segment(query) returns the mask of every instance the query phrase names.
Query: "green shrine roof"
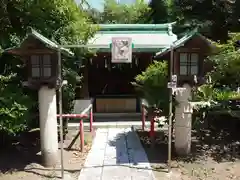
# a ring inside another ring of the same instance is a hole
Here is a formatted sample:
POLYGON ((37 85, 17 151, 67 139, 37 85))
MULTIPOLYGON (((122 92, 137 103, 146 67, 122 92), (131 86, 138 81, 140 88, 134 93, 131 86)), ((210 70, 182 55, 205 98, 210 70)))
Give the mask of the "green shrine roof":
POLYGON ((126 38, 127 37, 132 39, 133 47, 133 52, 157 52, 162 49, 169 47, 173 42, 177 40, 177 36, 172 32, 172 25, 176 23, 169 23, 165 24, 99 24, 99 30, 92 39, 89 40, 87 44, 88 48, 93 49, 97 49, 104 52, 110 52, 111 48, 112 38, 117 37, 122 37, 126 38))
MULTIPOLYGON (((197 29, 195 29, 193 30, 188 32, 181 38, 172 43, 174 49, 179 48, 181 46, 183 46, 186 42, 190 40, 194 37, 198 36, 199 37, 204 41, 206 41, 209 45, 213 47, 213 46, 208 39, 199 33, 197 29)), ((161 51, 157 52, 155 57, 159 57, 164 55, 169 52, 170 52, 171 48, 169 47, 162 49, 161 51)))
POLYGON ((132 30, 147 31, 152 30, 163 30, 167 31, 170 24, 171 25, 175 24, 173 21, 173 23, 159 24, 99 24, 100 30, 106 30, 104 31, 113 30, 123 30, 127 31, 132 30))

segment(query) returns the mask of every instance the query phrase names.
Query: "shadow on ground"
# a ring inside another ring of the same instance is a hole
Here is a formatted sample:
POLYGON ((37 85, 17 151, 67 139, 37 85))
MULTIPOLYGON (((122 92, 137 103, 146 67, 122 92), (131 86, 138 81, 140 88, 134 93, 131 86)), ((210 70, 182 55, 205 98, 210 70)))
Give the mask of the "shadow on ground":
POLYGON ((0 165, 0 173, 12 172, 13 171, 24 170, 25 166, 29 164, 30 163, 40 163, 41 160, 40 155, 37 155, 40 149, 39 138, 39 132, 33 132, 29 133, 24 134, 12 141, 11 146, 5 147, 6 148, 1 148, 0 153, 0 160, 1 158, 0 165))
POLYGON ((129 164, 130 161, 128 152, 128 148, 127 145, 128 147, 127 141, 128 131, 127 133, 121 132, 122 133, 118 133, 112 140, 108 140, 108 145, 116 149, 116 164, 119 165, 129 164))
MULTIPOLYGON (((206 126, 206 123, 199 126, 198 130, 192 130, 192 145, 191 154, 185 157, 181 157, 177 156, 174 150, 174 137, 173 139, 172 148, 173 146, 172 155, 173 160, 186 162, 191 163, 201 160, 203 160, 210 157, 213 161, 218 162, 226 162, 235 161, 240 159, 240 119, 229 119, 229 116, 223 116, 218 119, 211 119, 206 126)), ((168 149, 167 134, 163 140, 162 136, 162 132, 156 132, 156 138, 155 147, 151 148, 150 142, 149 133, 145 131, 137 131, 142 144, 148 156, 150 163, 163 164, 163 165, 167 163, 168 149)))
POLYGON ((194 161, 202 157, 206 156, 211 157, 214 161, 218 162, 235 161, 240 159, 240 135, 239 137, 240 129, 240 119, 233 118, 228 115, 222 115, 220 116, 210 117, 210 119, 207 124, 207 125, 203 123, 200 127, 192 132, 192 155, 185 160, 194 161))
MULTIPOLYGON (((60 172, 61 172, 59 168, 60 164, 53 168, 44 168, 41 164, 40 146, 39 131, 35 132, 27 133, 13 141, 10 147, 3 149, 1 149, 0 154, 0 178, 6 179, 10 178, 11 179, 24 179, 29 180, 33 179, 50 178, 61 178, 60 172)), ((64 165, 65 173, 67 173, 74 177, 78 178, 77 177, 85 161, 86 156, 91 146, 94 133, 85 132, 85 147, 83 152, 80 152, 80 143, 79 138, 71 149, 64 150, 64 165)), ((74 130, 73 132, 69 134, 64 142, 64 147, 66 147, 70 144, 76 133, 74 130)), ((58 153, 60 155, 60 149, 58 153)))
MULTIPOLYGON (((155 162, 161 161, 165 162, 165 157, 162 152, 161 154, 164 156, 158 156, 157 160, 155 156, 151 156, 152 154, 148 152, 146 147, 142 150, 142 144, 136 133, 136 131, 132 129, 131 131, 128 131, 124 133, 120 133, 112 140, 107 143, 112 147, 116 148, 117 165, 121 166, 125 166, 129 163, 133 164, 134 165, 129 168, 142 169, 146 170, 150 169, 154 171, 165 172, 166 172, 166 168, 162 168, 154 169, 150 166, 149 161, 152 163, 152 162, 157 161, 155 162), (144 149, 147 151, 145 155, 144 149), (124 143, 125 147, 123 145, 124 143)), ((157 154, 157 150, 156 148, 156 152, 157 154)), ((147 133, 145 132, 144 132, 142 133, 147 133)), ((145 146, 149 146, 147 145, 146 145, 145 146)))
MULTIPOLYGON (((166 168, 167 161, 168 155, 168 143, 166 135, 163 139, 163 132, 158 132, 158 130, 155 134, 155 144, 153 148, 151 145, 151 140, 148 131, 144 131, 138 130, 137 133, 143 146, 148 157, 149 161, 152 165, 156 164, 159 165, 154 168, 157 171, 159 171, 166 168)), ((172 151, 172 154, 174 154, 174 151, 172 151)))

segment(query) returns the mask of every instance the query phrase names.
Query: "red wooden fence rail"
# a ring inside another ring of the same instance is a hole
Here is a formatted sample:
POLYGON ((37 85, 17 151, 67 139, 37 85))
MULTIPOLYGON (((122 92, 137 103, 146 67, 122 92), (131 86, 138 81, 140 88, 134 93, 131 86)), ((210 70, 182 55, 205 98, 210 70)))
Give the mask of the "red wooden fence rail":
MULTIPOLYGON (((142 119, 142 128, 143 132, 145 130, 146 118, 146 114, 148 105, 147 102, 142 102, 142 115, 141 113, 142 119)), ((155 120, 153 116, 150 121, 150 129, 149 134, 152 139, 155 135, 155 128, 154 123, 155 125, 155 120)))
MULTIPOLYGON (((83 120, 89 117, 89 115, 87 113, 90 109, 90 132, 92 132, 93 128, 93 114, 92 105, 89 106, 89 107, 84 110, 81 114, 61 114, 62 118, 79 118, 80 120, 79 124, 80 140, 80 148, 82 152, 84 148, 84 129, 83 120)), ((60 114, 57 114, 57 117, 60 117, 60 114)))

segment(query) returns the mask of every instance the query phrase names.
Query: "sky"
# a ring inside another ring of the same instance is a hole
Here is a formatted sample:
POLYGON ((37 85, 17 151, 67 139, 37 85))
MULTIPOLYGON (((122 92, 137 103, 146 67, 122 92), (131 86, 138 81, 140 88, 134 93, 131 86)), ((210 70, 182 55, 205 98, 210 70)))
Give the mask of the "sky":
MULTIPOLYGON (((103 11, 103 6, 104 0, 87 0, 91 7, 95 8, 101 11, 102 9, 103 11)), ((120 1, 128 3, 126 2, 134 2, 134 0, 117 0, 115 1, 120 1)), ((82 1, 81 0, 75 0, 77 4, 78 3, 82 1)), ((144 1, 148 2, 151 0, 146 0, 144 1)))

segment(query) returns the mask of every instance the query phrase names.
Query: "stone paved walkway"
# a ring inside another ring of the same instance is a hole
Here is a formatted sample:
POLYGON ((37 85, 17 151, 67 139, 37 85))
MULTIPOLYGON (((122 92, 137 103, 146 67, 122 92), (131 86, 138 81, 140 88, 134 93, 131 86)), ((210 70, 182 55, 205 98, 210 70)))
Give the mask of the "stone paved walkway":
POLYGON ((80 175, 78 179, 81 180, 155 180, 155 178, 149 164, 147 156, 144 150, 136 133, 129 128, 125 129, 121 128, 107 128, 103 129, 98 129, 91 149, 86 160, 84 167, 81 171, 80 175))

